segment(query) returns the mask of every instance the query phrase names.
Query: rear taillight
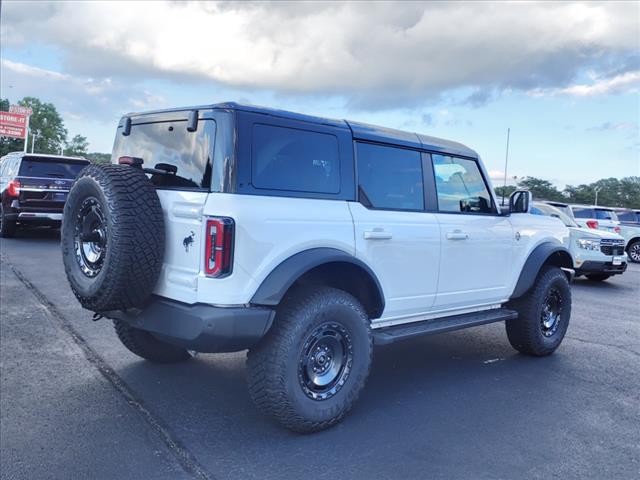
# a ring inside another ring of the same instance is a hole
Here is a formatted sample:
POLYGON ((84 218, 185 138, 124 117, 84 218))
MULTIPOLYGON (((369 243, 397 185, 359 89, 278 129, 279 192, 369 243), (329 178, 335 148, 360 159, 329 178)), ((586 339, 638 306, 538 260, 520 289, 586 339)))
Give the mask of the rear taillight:
POLYGON ((621 231, 620 227, 616 226, 615 228, 614 226, 614 232, 619 234, 621 231))
POLYGON ((234 239, 234 232, 235 228, 233 219, 225 217, 216 217, 207 219, 206 226, 205 251, 204 267, 206 275, 212 277, 221 277, 229 275, 232 269, 232 262, 234 239))
POLYGON ((587 220, 586 223, 588 227, 594 229, 598 229, 598 222, 595 220, 587 220))
POLYGON ((17 180, 13 180, 8 183, 7 188, 7 192, 8 196, 13 197, 17 197, 19 196, 20 186, 20 182, 17 180))

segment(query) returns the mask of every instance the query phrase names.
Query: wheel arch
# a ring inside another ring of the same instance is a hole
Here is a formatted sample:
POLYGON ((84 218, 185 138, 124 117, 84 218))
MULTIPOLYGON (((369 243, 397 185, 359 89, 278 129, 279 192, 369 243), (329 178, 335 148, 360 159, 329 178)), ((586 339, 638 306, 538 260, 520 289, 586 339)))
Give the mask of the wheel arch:
POLYGON ((383 291, 380 283, 375 274, 369 266, 356 257, 338 249, 330 248, 314 248, 297 253, 282 262, 269 273, 250 300, 250 304, 273 306, 278 305, 288 292, 297 285, 306 285, 321 284, 345 290, 356 297, 364 306, 370 318, 378 318, 384 309, 385 303, 383 291))
MULTIPOLYGON (((544 266, 551 265, 566 269, 573 270, 573 259, 569 251, 564 246, 551 242, 544 242, 533 249, 525 262, 513 292, 510 298, 513 299, 520 297, 532 288, 539 273, 544 266)), ((573 275, 565 271, 570 282, 573 275)))

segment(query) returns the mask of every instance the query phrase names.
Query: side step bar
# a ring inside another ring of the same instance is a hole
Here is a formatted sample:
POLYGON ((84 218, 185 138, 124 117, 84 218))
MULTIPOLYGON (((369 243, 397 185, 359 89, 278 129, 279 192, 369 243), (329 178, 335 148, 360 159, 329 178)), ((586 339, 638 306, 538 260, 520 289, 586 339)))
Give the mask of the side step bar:
POLYGON ((398 341, 416 337, 436 334, 497 322, 515 319, 518 315, 516 311, 500 308, 465 314, 394 326, 373 330, 374 344, 379 345, 391 344, 398 341))

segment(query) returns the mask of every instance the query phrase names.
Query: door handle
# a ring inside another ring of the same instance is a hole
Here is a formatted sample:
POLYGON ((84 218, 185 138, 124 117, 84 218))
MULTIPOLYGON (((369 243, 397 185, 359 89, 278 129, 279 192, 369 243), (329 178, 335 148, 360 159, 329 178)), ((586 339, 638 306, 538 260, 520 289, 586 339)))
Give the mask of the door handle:
POLYGON ((468 234, 460 231, 452 231, 454 232, 449 232, 446 234, 446 238, 450 240, 464 240, 468 239, 468 234))
POLYGON ((380 229, 370 230, 364 231, 364 239, 371 240, 386 240, 392 238, 392 233, 388 231, 380 229))

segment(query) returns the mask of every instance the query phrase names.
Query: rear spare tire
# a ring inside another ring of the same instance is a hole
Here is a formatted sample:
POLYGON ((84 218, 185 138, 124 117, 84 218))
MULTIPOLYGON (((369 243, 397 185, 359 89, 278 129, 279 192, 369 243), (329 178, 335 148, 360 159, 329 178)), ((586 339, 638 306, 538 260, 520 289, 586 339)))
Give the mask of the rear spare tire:
POLYGON ((98 312, 142 306, 152 291, 159 277, 164 253, 165 236, 163 214, 159 199, 154 188, 142 170, 127 165, 91 165, 82 170, 68 196, 64 209, 61 237, 62 255, 67 277, 74 293, 84 308, 98 312))

